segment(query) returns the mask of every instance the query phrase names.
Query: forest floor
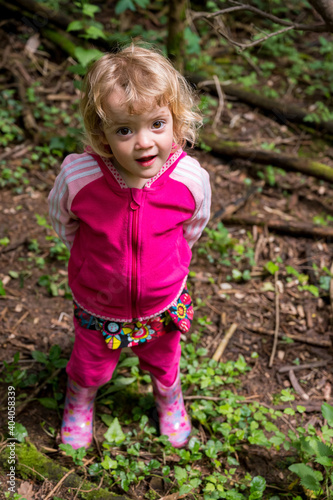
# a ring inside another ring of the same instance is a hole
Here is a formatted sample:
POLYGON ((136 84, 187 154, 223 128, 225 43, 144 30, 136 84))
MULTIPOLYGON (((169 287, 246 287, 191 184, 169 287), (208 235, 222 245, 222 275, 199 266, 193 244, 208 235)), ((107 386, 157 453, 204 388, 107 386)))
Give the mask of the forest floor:
MULTIPOLYGON (((200 149, 188 152, 197 158, 210 175, 213 193, 212 218, 205 233, 194 249, 189 282, 196 317, 191 333, 196 335, 196 349, 203 348, 202 357, 212 358, 226 331, 235 323, 235 330, 220 360, 225 363, 244 359, 249 369, 235 380, 220 386, 249 401, 256 401, 280 411, 299 405, 305 407, 301 426, 312 425, 319 436, 324 420, 320 410, 324 402, 332 403, 332 297, 329 290, 333 245, 332 240, 308 235, 294 235, 268 230, 271 218, 287 221, 303 221, 331 228, 333 212, 333 184, 296 173, 260 167, 264 175, 257 177, 258 167, 249 161, 226 161, 200 149), (245 197, 252 186, 257 188, 237 212, 237 216, 256 214, 265 224, 248 226, 233 224, 218 225, 220 218, 213 215, 245 197), (279 335, 276 351, 271 361, 274 332, 277 327, 279 335), (289 403, 286 394, 293 394, 295 400, 289 403)), ((74 462, 58 448, 62 405, 66 382, 65 369, 33 353, 38 351, 48 356, 53 345, 61 348, 61 358, 68 359, 73 345, 72 304, 66 282, 66 256, 49 225, 47 199, 62 158, 43 145, 54 135, 65 137, 67 124, 74 129, 78 124, 73 105, 77 102, 77 91, 73 86, 73 77, 66 69, 67 62, 52 62, 47 47, 32 54, 24 53, 25 41, 16 36, 6 54, 5 74, 1 80, 1 89, 14 90, 14 95, 2 94, 3 103, 7 100, 6 110, 12 113, 18 126, 0 152, 1 179, 0 204, 0 277, 2 284, 0 291, 0 389, 1 415, 6 413, 7 387, 16 383, 17 421, 26 428, 29 440, 42 452, 71 470, 74 462), (16 91, 21 84, 31 89, 28 110, 38 109, 46 131, 46 136, 38 143, 24 131, 21 106, 16 91), (33 398, 21 412, 20 407, 32 394, 33 398), (24 138, 18 142, 17 138, 23 129, 24 138), (54 408, 49 401, 59 398, 54 408), (45 381, 50 375, 54 377, 45 385, 45 381)), ((293 157, 301 150, 333 167, 333 150, 320 136, 295 125, 288 127, 233 99, 231 108, 222 117, 222 135, 253 144, 272 143, 293 157)), ((290 473, 276 465, 276 450, 245 444, 240 452, 241 474, 261 475, 272 488, 289 496, 290 473)), ((146 494, 155 488, 159 498, 171 494, 170 483, 153 484, 153 475, 132 486, 126 492, 117 484, 112 491, 133 498, 151 498, 146 494)), ((30 491, 28 499, 44 499, 56 484, 51 481, 41 482, 17 476, 17 491, 30 491)), ((99 415, 108 414, 120 395, 116 392, 110 405, 97 403, 94 437, 101 445, 107 426, 99 415)), ((193 409, 192 417, 196 435, 206 442, 210 437, 209 431, 197 420, 193 409)), ((185 386, 185 400, 191 415, 192 397, 199 395, 188 382, 185 386)), ((299 414, 280 421, 282 432, 299 424, 299 414)), ((57 498, 74 498, 66 487, 59 485, 57 498)), ((138 379, 143 395, 151 389, 144 379, 138 379)), ((131 375, 131 367, 124 367, 117 373, 123 377, 131 375)), ((179 456, 170 454, 170 462, 179 463, 179 456)), ((199 461, 196 467, 205 473, 205 463, 199 461)), ((0 479, 6 485, 5 471, 0 479)), ((222 454, 219 458, 225 465, 226 458, 222 454)), ((127 399, 125 406, 131 407, 132 401, 127 399)), ((5 440, 7 422, 2 429, 5 440)), ((181 372, 186 375, 186 362, 181 372)), ((183 343, 192 342, 190 336, 183 343)))

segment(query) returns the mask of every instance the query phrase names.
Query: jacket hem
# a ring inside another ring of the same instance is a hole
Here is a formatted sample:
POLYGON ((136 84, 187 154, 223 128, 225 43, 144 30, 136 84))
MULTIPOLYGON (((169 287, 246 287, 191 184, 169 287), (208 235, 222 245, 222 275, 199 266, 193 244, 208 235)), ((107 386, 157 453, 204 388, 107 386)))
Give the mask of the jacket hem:
POLYGON ((88 309, 77 300, 72 291, 73 299, 77 305, 92 316, 107 320, 107 321, 124 322, 131 322, 134 320, 142 321, 143 320, 148 320, 158 316, 169 309, 171 307, 176 305, 177 301, 180 296, 185 285, 187 280, 187 275, 183 281, 175 299, 168 305, 159 311, 149 316, 145 316, 136 318, 117 318, 105 316, 99 314, 88 309))

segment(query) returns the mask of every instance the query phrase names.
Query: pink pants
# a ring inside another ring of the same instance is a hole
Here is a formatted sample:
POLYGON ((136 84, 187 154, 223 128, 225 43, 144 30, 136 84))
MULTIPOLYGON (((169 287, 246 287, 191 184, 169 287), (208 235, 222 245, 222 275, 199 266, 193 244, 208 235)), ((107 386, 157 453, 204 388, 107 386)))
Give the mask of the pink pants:
MULTIPOLYGON (((73 350, 66 369, 68 376, 76 382, 82 387, 101 386, 110 380, 117 364, 121 353, 121 349, 112 350, 108 348, 101 333, 81 327, 75 317, 74 319, 75 333, 75 340, 73 350)), ((176 378, 181 354, 180 337, 180 331, 172 331, 153 341, 143 343, 131 348, 134 353, 139 357, 140 368, 148 371, 167 387, 171 386, 176 378)))

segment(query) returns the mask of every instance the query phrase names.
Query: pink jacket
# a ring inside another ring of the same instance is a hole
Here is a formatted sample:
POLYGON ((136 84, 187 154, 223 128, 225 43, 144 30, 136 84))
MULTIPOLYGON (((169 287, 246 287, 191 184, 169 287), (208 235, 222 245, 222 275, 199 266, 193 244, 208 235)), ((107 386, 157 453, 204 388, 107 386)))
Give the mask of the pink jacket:
POLYGON ((170 155, 162 170, 141 189, 128 188, 118 172, 109 160, 92 153, 72 154, 66 157, 62 165, 62 169, 49 196, 50 216, 54 229, 71 252, 68 268, 69 282, 75 301, 88 312, 96 316, 115 321, 130 321, 134 319, 147 319, 165 311, 177 300, 186 282, 191 258, 191 247, 200 236, 209 218, 210 204, 210 187, 208 174, 195 160, 180 149, 170 155))

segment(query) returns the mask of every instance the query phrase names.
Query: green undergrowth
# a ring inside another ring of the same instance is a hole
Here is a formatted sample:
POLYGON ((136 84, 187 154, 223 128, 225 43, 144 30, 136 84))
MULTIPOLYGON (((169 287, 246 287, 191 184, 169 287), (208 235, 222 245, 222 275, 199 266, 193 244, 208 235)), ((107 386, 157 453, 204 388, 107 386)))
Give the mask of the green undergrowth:
MULTIPOLYGON (((305 491, 311 491, 312 498, 332 498, 333 462, 333 408, 325 403, 322 408, 322 415, 325 422, 319 430, 312 425, 305 425, 305 407, 295 404, 293 390, 284 390, 274 401, 287 404, 285 410, 277 410, 262 403, 241 397, 243 379, 252 370, 241 355, 236 361, 217 362, 207 357, 207 351, 200 346, 200 334, 192 334, 191 343, 184 344, 181 365, 183 393, 191 395, 186 399, 193 426, 191 438, 187 447, 182 449, 173 449, 166 436, 159 436, 154 421, 154 402, 151 394, 150 377, 139 370, 138 359, 122 353, 119 365, 111 382, 100 389, 97 400, 97 417, 104 425, 103 438, 99 438, 102 455, 95 454, 94 450, 74 449, 69 445, 59 445, 60 449, 71 458, 78 474, 84 471, 90 481, 98 484, 103 475, 103 487, 115 493, 128 492, 133 487, 142 489, 148 500, 160 498, 157 493, 146 487, 153 476, 158 476, 162 481, 164 489, 168 494, 176 493, 187 498, 210 500, 225 498, 230 500, 283 499, 302 500, 305 491), (272 471, 266 478, 263 473, 250 473, 245 464, 253 460, 258 451, 272 462, 272 471), (84 465, 88 457, 90 464, 84 465)), ((64 368, 66 363, 58 346, 53 346, 49 354, 35 351, 31 354, 35 362, 34 369, 21 370, 19 355, 10 363, 5 363, 0 378, 0 384, 15 387, 18 407, 35 385, 49 379, 47 389, 48 397, 38 397, 39 403, 50 411, 57 411, 59 426, 64 400, 57 370, 64 368)), ((18 442, 24 442, 30 430, 17 423, 15 436, 18 442)), ((54 439, 57 429, 49 428, 41 416, 41 428, 54 439)))
MULTIPOLYGON (((279 272, 279 278, 283 286, 288 286, 289 289, 294 287, 299 292, 306 292, 315 297, 328 296, 332 273, 325 264, 312 262, 310 271, 305 272, 290 265, 288 257, 282 258, 279 251, 274 259, 267 261, 259 267, 254 258, 256 244, 251 233, 243 231, 240 237, 231 236, 227 228, 220 221, 215 228, 204 228, 205 237, 201 239, 199 243, 198 254, 204 257, 212 264, 221 265, 226 272, 225 278, 226 282, 222 284, 223 298, 229 300, 228 289, 232 287, 231 283, 244 283, 256 277, 262 280, 260 291, 264 292, 275 291, 274 285, 271 280, 272 276, 279 272)), ((326 214, 321 214, 313 218, 313 222, 324 226, 331 223, 332 217, 326 214)), ((189 277, 195 277, 195 273, 191 272, 189 277)))

